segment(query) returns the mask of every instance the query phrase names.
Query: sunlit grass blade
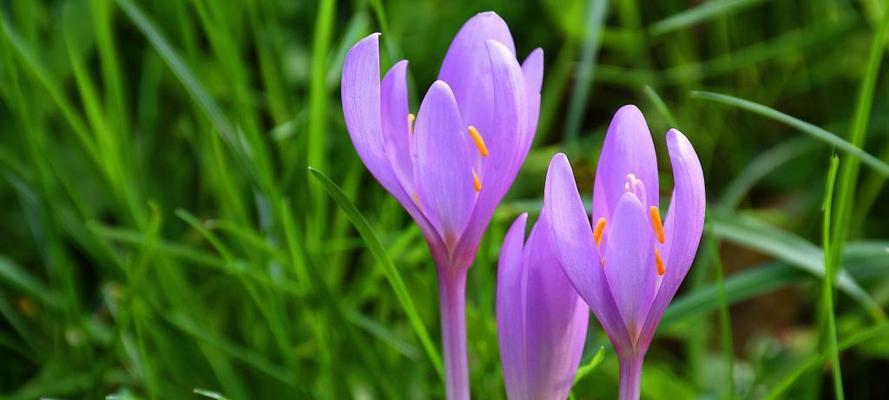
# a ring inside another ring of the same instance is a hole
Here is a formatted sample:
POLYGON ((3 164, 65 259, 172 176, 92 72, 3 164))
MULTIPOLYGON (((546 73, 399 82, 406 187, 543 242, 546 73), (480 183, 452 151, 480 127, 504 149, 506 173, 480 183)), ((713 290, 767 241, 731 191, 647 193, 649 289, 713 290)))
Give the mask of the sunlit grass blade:
POLYGON ((199 388, 193 389, 193 393, 198 395, 204 397, 216 400, 228 400, 228 398, 221 394, 217 392, 199 388))
POLYGON ((851 143, 844 140, 838 135, 812 124, 796 118, 761 104, 731 96, 712 92, 694 91, 692 97, 724 104, 762 115, 795 128, 817 139, 833 146, 847 154, 860 160, 884 176, 889 176, 889 165, 851 143))
POLYGON ((710 0, 661 20, 651 25, 650 29, 651 35, 658 35, 687 28, 698 23, 715 18, 727 16, 744 9, 758 5, 767 0, 710 0))
POLYGON ((321 172, 310 167, 309 171, 323 186, 334 201, 347 216, 364 241, 370 251, 384 269, 384 273, 407 316, 413 329, 421 342, 434 367, 442 379, 444 378, 441 358, 424 325, 415 307, 401 275, 388 255, 368 222, 337 185, 321 172))

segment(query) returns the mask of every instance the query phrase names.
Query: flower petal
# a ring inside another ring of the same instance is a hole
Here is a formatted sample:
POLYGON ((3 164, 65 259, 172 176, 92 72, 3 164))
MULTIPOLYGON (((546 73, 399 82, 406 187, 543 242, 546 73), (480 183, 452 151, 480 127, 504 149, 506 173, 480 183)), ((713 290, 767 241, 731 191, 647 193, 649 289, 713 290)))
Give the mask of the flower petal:
POLYGON ((526 271, 524 299, 525 329, 527 352, 528 387, 525 398, 532 399, 554 398, 563 399, 567 397, 582 354, 590 311, 586 303, 582 301, 563 271, 553 252, 548 236, 549 225, 543 216, 533 228, 525 248, 525 265, 526 271))
MULTIPOLYGON (((468 267, 475 257, 476 249, 495 209, 514 180, 519 166, 515 160, 523 159, 524 154, 519 154, 520 137, 526 126, 527 99, 523 73, 515 58, 506 47, 495 41, 487 41, 492 74, 489 76, 496 95, 491 98, 493 106, 488 108, 494 112, 491 119, 494 123, 488 131, 479 130, 485 141, 489 150, 489 154, 484 161, 482 170, 477 171, 482 188, 479 194, 478 203, 466 232, 461 239, 459 247, 455 254, 460 263, 468 267), (490 169, 489 174, 485 168, 490 169)), ((473 154, 479 154, 474 147, 469 150, 473 154)))
POLYGON ((523 162, 525 157, 530 149, 536 132, 539 114, 541 95, 541 89, 544 69, 542 49, 538 48, 531 52, 522 64, 522 68, 526 86, 527 98, 527 125, 519 147, 519 152, 520 156, 517 160, 517 164, 514 168, 518 170, 523 162))
POLYGON ((448 83, 451 87, 457 99, 465 125, 475 126, 484 136, 492 126, 494 88, 491 79, 491 65, 486 44, 487 40, 494 40, 504 45, 515 59, 514 43, 507 24, 495 12, 484 12, 475 15, 464 24, 451 43, 443 62, 438 78, 448 83))
POLYGON ((666 136, 675 182, 670 208, 664 226, 666 240, 662 248, 663 259, 665 263, 665 272, 645 325, 643 340, 650 341, 663 314, 688 272, 697 250, 703 230, 706 202, 704 179, 700 162, 693 147, 684 135, 675 129, 671 129, 666 136))
POLYGON ((646 210, 635 194, 627 191, 617 203, 613 215, 604 257, 605 273, 615 302, 622 316, 633 341, 638 337, 656 292, 657 272, 654 254, 654 238, 646 210))
POLYGON ((447 249, 453 250, 473 211, 477 197, 464 130, 454 96, 447 84, 442 81, 436 81, 429 89, 419 109, 413 138, 416 154, 414 173, 421 207, 443 239, 447 249))
POLYGON ((389 193, 393 195, 418 224, 426 239, 433 254, 440 255, 443 247, 440 237, 426 217, 416 206, 411 198, 412 193, 403 187, 392 166, 383 134, 383 123, 381 117, 381 92, 379 60, 378 32, 361 40, 349 50, 344 61, 341 88, 341 99, 346 125, 355 148, 360 158, 371 173, 389 193))
POLYGON ((638 108, 632 105, 626 105, 619 109, 612 120, 606 134, 604 143, 599 157, 594 186, 593 201, 593 221, 598 221, 600 217, 609 220, 618 201, 624 192, 628 174, 632 174, 644 184, 645 190, 639 197, 646 209, 652 206, 658 206, 658 178, 657 161, 652 139, 643 115, 638 108))
POLYGON ((575 183, 573 173, 567 159, 564 154, 559 153, 554 156, 550 163, 545 186, 543 217, 549 222, 549 236, 553 251, 568 278, 578 293, 590 307, 617 349, 631 345, 623 320, 613 298, 602 268, 600 254, 593 244, 594 240, 590 224, 575 183))
POLYGON ((368 169, 384 188, 396 197, 406 197, 394 174, 385 149, 380 116, 380 75, 378 45, 379 34, 375 33, 364 38, 351 48, 344 59, 341 89, 342 106, 347 128, 356 151, 368 169))
POLYGON ((496 299, 496 315, 498 335, 498 340, 503 370, 504 379, 510 398, 526 391, 527 376, 525 324, 524 317, 524 271, 523 254, 525 230, 527 214, 523 214, 515 220, 505 237, 501 249, 498 265, 496 299))
POLYGON ((396 176, 407 193, 414 193, 412 160, 410 146, 408 95, 406 81, 407 60, 402 60, 395 64, 386 74, 381 84, 381 110, 382 130, 387 153, 396 176))

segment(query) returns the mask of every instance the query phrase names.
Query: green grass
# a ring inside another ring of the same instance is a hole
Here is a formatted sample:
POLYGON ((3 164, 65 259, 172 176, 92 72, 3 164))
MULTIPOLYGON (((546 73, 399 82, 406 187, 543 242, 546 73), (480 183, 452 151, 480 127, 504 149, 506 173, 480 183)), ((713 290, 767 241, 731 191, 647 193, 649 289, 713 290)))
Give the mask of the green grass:
MULTIPOLYGON (((474 398, 504 398, 494 311, 497 254, 505 230, 520 212, 539 212, 546 166, 553 152, 569 150, 584 198, 589 200, 598 150, 611 115, 623 104, 636 103, 646 115, 660 159, 662 197, 668 198, 672 183, 663 135, 670 126, 683 130, 698 151, 707 181, 708 221, 694 269, 666 314, 645 363, 644 399, 703 398, 885 398, 889 395, 881 379, 889 374, 889 331, 885 317, 889 296, 889 234, 886 181, 889 176, 889 69, 883 61, 889 49, 889 8, 881 0, 535 1, 364 1, 73 0, 64 2, 13 1, 0 7, 0 350, 0 398, 217 399, 300 398, 443 398, 436 275, 418 227, 360 164, 345 129, 339 99, 339 75, 345 51, 365 34, 381 31, 382 68, 407 57, 412 111, 433 79, 452 35, 476 11, 496 10, 512 27, 520 60, 537 45, 545 50, 546 68, 538 136, 518 179, 494 217, 468 278, 467 321, 471 379, 474 398)), ((572 397, 616 398, 617 361, 602 331, 593 320, 572 397)))

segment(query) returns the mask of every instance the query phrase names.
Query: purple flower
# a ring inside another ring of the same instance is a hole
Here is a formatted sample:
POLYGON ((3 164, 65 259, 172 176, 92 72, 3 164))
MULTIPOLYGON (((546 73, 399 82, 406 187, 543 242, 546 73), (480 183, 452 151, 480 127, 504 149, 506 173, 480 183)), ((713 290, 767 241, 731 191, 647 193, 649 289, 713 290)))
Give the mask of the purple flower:
POLYGON ((549 228, 544 218, 540 219, 532 230, 528 242, 523 244, 527 214, 523 214, 515 221, 504 239, 499 260, 496 305, 499 344, 507 393, 510 400, 529 399, 565 399, 569 393, 583 350, 590 310, 571 285, 554 255, 546 232, 549 228))
POLYGON ((439 274, 448 398, 467 398, 469 394, 465 347, 464 306, 465 274, 474 260, 479 241, 496 207, 512 183, 530 147, 537 124, 543 68, 542 50, 532 51, 521 67, 517 61, 512 37, 505 22, 491 11, 474 16, 459 30, 445 57, 438 79, 428 90, 415 117, 410 113, 406 84, 407 61, 399 61, 386 74, 381 83, 377 34, 372 34, 353 46, 344 60, 342 82, 342 105, 348 130, 359 156, 373 175, 401 204, 420 227, 437 265, 439 274))
POLYGON ((666 137, 675 183, 668 214, 663 225, 660 218, 657 162, 651 137, 641 112, 635 106, 625 106, 617 112, 608 129, 600 157, 594 185, 592 225, 583 207, 568 160, 562 153, 554 156, 549 167, 545 191, 545 213, 551 225, 550 236, 556 256, 576 290, 591 308, 612 342, 620 360, 620 399, 638 399, 643 360, 660 319, 688 271, 697 249, 703 228, 705 205, 704 180, 698 157, 685 136, 673 128, 666 137))

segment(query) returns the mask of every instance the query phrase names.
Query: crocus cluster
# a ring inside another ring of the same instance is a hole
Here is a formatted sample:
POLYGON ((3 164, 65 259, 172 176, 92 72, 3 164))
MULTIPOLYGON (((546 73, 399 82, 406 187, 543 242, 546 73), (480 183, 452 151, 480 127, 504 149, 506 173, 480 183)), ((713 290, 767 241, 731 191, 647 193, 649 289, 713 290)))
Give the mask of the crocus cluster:
POLYGON ((512 183, 531 145, 538 119, 544 55, 540 49, 534 50, 520 66, 516 58, 514 43, 506 23, 497 14, 486 12, 474 16, 458 32, 444 58, 439 77, 428 90, 415 117, 410 111, 406 82, 407 60, 398 61, 380 80, 379 34, 371 34, 352 47, 345 58, 342 77, 342 103, 346 124, 355 148, 368 170, 400 203, 421 229, 438 269, 448 399, 469 398, 465 337, 465 275, 475 257, 479 242, 497 206, 512 183))
MULTIPOLYGON (((675 184, 666 219, 661 220, 657 162, 651 137, 642 114, 633 105, 619 109, 608 130, 600 157, 594 184, 592 220, 582 204, 568 160, 563 154, 554 155, 547 174, 542 214, 525 242, 526 214, 519 217, 511 227, 501 248, 497 286, 497 327, 507 393, 510 399, 565 399, 569 393, 583 348, 590 308, 612 341, 620 362, 620 398, 639 399, 642 363, 657 325, 691 265, 702 231, 705 204, 703 174, 697 157, 687 138, 673 129, 666 136, 675 184)), ((428 245, 438 271, 447 398, 469 399, 464 312, 466 271, 474 261, 478 245, 495 209, 512 183, 531 146, 537 124, 543 68, 543 52, 537 48, 519 65, 508 25, 493 12, 474 15, 459 31, 447 51, 438 77, 425 94, 416 115, 410 112, 406 81, 407 61, 398 61, 380 80, 379 33, 360 40, 345 56, 342 79, 342 103, 346 124, 357 153, 373 176, 390 192, 417 223, 428 245)))

